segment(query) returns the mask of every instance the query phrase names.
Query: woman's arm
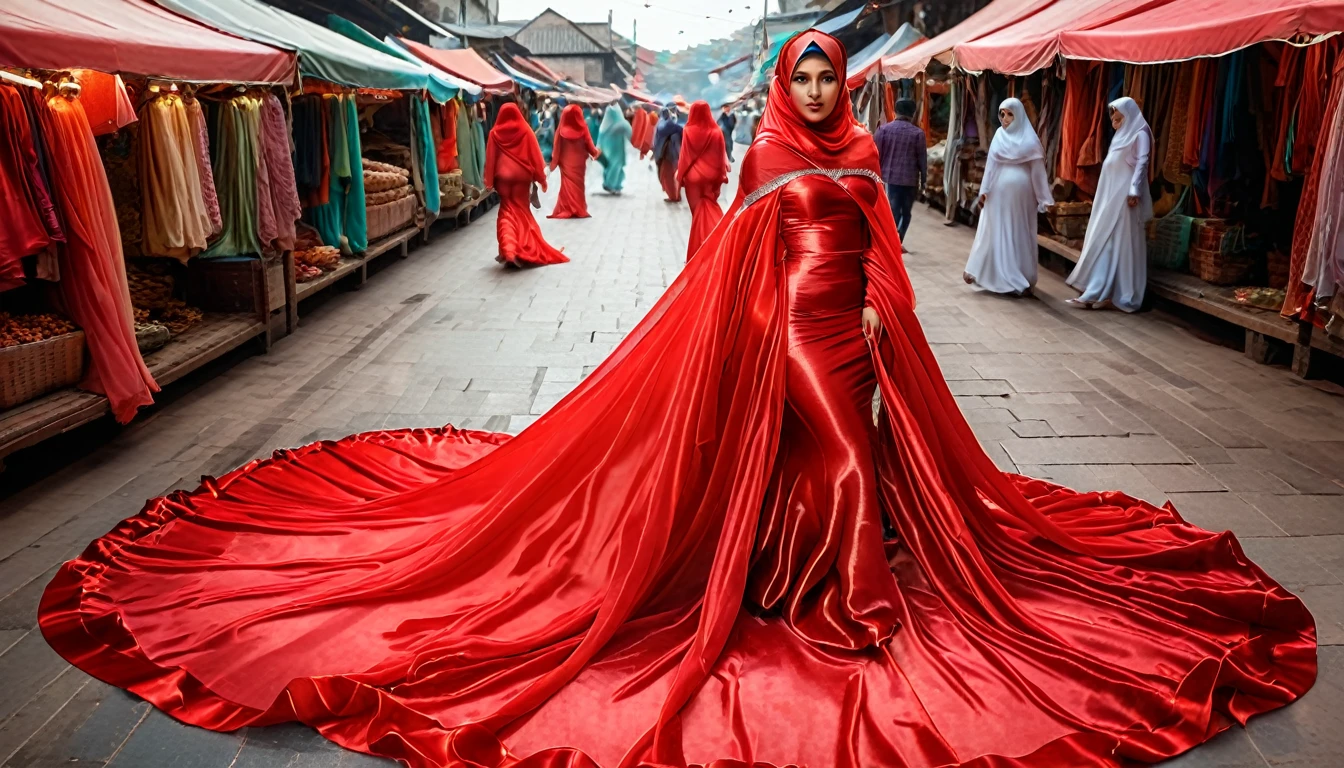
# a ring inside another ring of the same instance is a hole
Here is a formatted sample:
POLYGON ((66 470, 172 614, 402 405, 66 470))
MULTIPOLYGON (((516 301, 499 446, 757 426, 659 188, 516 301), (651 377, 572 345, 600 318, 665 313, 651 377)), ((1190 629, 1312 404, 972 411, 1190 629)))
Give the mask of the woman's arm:
POLYGON ((1149 159, 1151 152, 1151 138, 1147 131, 1139 133, 1135 144, 1137 156, 1131 181, 1129 196, 1135 199, 1140 198, 1143 188, 1147 184, 1149 159))
POLYGON ((1054 203, 1053 196, 1049 183, 1043 159, 1036 159, 1030 162, 1030 168, 1033 190, 1036 196, 1038 211, 1044 212, 1046 208, 1054 203))

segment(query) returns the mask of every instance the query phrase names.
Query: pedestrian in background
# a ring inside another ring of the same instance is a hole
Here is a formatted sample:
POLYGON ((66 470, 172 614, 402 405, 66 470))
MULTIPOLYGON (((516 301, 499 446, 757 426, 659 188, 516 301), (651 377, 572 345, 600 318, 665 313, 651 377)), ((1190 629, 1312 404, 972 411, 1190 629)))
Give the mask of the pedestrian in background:
POLYGON ((658 170, 658 176, 668 202, 680 202, 681 198, 676 179, 676 172, 681 151, 683 128, 675 118, 672 107, 662 109, 662 117, 656 127, 652 154, 658 170))
POLYGON ((927 171, 927 142, 924 132, 914 124, 915 102, 909 99, 901 99, 896 102, 896 119, 880 127, 875 137, 879 154, 881 174, 887 187, 888 198, 900 238, 904 243, 911 218, 913 205, 919 190, 925 183, 927 171))
POLYGON ((721 114, 717 121, 719 128, 723 134, 727 158, 730 163, 734 162, 733 151, 734 140, 733 136, 737 125, 737 119, 732 110, 732 104, 723 104, 721 114))
POLYGON ((981 210, 975 237, 964 273, 964 281, 994 293, 1025 295, 1035 286, 1038 274, 1038 212, 1043 212, 1053 201, 1044 163, 1044 150, 1020 99, 1008 98, 999 107, 999 117, 1002 126, 994 135, 989 149, 978 202, 981 210))

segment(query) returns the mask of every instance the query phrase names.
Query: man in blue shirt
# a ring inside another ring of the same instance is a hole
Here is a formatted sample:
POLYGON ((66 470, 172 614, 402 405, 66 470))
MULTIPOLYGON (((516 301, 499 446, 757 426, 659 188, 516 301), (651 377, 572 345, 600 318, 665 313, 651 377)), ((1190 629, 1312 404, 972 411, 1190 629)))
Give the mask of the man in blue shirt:
POLYGON ((908 99, 901 99, 895 104, 896 119, 880 127, 875 137, 880 159, 881 174, 887 186, 887 194, 900 237, 903 243, 911 220, 913 204, 920 188, 925 185, 927 170, 927 142, 924 132, 913 123, 916 103, 908 99))

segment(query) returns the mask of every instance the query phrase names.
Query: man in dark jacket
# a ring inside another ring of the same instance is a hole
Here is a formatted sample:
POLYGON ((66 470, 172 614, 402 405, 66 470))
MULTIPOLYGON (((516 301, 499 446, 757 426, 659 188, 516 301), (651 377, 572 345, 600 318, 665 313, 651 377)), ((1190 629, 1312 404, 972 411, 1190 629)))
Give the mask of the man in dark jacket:
POLYGON ((730 104, 723 104, 721 114, 717 121, 719 127, 724 136, 727 155, 730 163, 734 161, 733 152, 733 136, 737 123, 737 119, 733 112, 730 104))
POLYGON ((874 138, 878 149, 882 177, 887 186, 888 197, 901 239, 904 241, 911 219, 913 204, 920 188, 925 185, 927 170, 927 142, 924 132, 913 123, 916 103, 908 99, 901 99, 895 104, 896 119, 880 127, 874 138))

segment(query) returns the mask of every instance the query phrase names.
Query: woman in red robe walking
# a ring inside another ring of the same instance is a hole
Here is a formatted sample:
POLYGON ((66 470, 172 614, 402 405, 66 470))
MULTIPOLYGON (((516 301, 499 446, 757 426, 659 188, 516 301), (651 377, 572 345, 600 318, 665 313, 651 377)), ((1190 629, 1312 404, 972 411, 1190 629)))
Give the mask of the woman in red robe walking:
POLYGON ((485 185, 496 190, 500 199, 497 223, 498 254, 497 261, 514 267, 547 265, 568 262, 563 253, 546 242, 531 210, 535 184, 546 190, 546 169, 537 139, 516 104, 509 102, 501 107, 494 126, 489 135, 484 172, 485 185))
POLYGON ((692 223, 688 241, 687 259, 691 258, 708 237, 723 216, 718 200, 722 185, 727 184, 729 169, 723 133, 715 121, 708 103, 700 99, 691 105, 688 121, 682 132, 681 154, 676 172, 677 182, 684 190, 692 213, 692 223))
POLYGON ((844 46, 826 34, 806 30, 783 47, 758 137, 744 160, 739 194, 727 217, 614 353, 519 436, 443 428, 374 432, 280 453, 154 502, 61 568, 41 600, 40 627, 57 652, 87 672, 141 696, 179 720, 221 731, 298 719, 348 747, 425 767, 744 766, 1046 768, 1158 762, 1301 696, 1316 678, 1316 628, 1304 605, 1249 560, 1231 532, 1207 532, 1160 508, 1118 492, 1079 492, 997 470, 959 410, 921 330, 871 136, 849 115, 844 46))
POLYGON ((630 138, 631 144, 640 154, 642 160, 645 150, 643 148, 644 138, 645 134, 649 132, 649 127, 648 122, 645 116, 646 112, 638 106, 632 108, 631 112, 628 119, 631 125, 631 134, 630 138))
POLYGON ((555 206, 549 218, 561 219, 590 217, 587 207, 585 185, 588 159, 599 157, 599 152, 594 143, 580 106, 576 104, 569 104, 562 111, 551 160, 551 170, 559 166, 561 174, 561 185, 555 206))

